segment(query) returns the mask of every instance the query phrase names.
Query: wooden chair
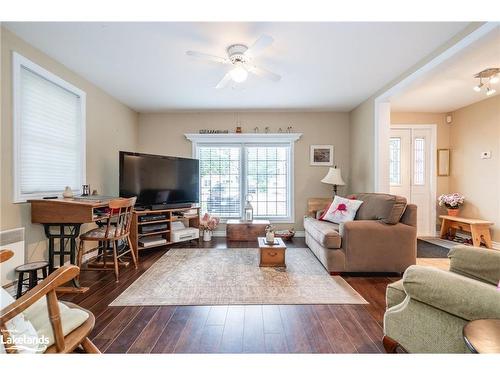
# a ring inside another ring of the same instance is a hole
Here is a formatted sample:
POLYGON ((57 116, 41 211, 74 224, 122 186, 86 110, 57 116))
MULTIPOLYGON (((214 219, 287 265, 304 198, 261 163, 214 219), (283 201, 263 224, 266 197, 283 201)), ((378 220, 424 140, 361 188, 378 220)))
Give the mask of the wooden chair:
MULTIPOLYGON (((17 349, 6 339, 10 336, 6 323, 19 314, 27 312, 28 308, 46 296, 46 306, 48 310, 48 317, 54 338, 54 343, 47 348, 44 353, 71 353, 80 346, 86 353, 100 353, 99 349, 92 343, 88 337, 94 326, 95 322, 94 315, 89 311, 69 302, 58 301, 55 288, 71 280, 77 276, 80 269, 72 264, 61 267, 51 274, 39 284, 9 305, 0 311, 0 330, 4 338, 6 353, 16 353, 17 349), (87 314, 89 317, 73 330, 65 335, 63 332, 64 314, 61 310, 62 305, 66 305, 69 309, 79 309, 87 314)), ((0 263, 10 259, 13 255, 12 250, 0 250, 0 263)))
POLYGON ((116 282, 119 282, 119 266, 121 262, 124 266, 129 264, 120 260, 123 256, 130 254, 132 258, 135 268, 137 268, 137 256, 133 249, 132 243, 129 236, 132 218, 132 211, 137 197, 125 199, 115 199, 109 202, 109 207, 110 211, 108 216, 103 217, 102 221, 105 221, 105 225, 99 228, 93 229, 80 235, 80 240, 77 258, 77 266, 82 267, 83 255, 92 252, 97 251, 98 255, 93 258, 101 259, 101 263, 88 263, 95 270, 114 270, 116 282), (128 250, 118 253, 118 240, 126 241, 128 246, 128 250), (113 258, 114 269, 107 268, 106 259, 110 252, 113 258), (98 242, 98 246, 90 249, 85 249, 85 241, 98 242))

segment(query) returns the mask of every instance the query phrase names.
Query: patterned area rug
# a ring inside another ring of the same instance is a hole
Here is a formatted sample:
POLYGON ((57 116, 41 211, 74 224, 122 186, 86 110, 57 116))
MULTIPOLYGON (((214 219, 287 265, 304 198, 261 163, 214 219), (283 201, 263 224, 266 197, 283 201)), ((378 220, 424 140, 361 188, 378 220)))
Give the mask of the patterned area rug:
POLYGON ((176 248, 170 250, 164 255, 114 301, 111 306, 155 305, 231 305, 254 304, 367 304, 365 300, 339 276, 330 276, 308 248, 291 248, 286 250, 286 260, 287 268, 259 268, 259 249, 186 249, 176 248))

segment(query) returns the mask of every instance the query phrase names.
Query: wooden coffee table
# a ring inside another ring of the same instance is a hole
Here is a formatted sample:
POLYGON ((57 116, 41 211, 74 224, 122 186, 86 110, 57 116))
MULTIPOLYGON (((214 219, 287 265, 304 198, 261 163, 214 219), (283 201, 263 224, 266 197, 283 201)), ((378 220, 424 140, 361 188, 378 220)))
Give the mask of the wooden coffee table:
POLYGON ((281 238, 276 238, 274 246, 267 244, 265 237, 258 237, 258 241, 260 252, 260 267, 286 267, 285 258, 286 246, 281 238))
POLYGON ((489 353, 500 353, 500 319, 481 319, 479 320, 471 321, 464 326, 463 335, 467 347, 474 353, 488 354, 489 353))

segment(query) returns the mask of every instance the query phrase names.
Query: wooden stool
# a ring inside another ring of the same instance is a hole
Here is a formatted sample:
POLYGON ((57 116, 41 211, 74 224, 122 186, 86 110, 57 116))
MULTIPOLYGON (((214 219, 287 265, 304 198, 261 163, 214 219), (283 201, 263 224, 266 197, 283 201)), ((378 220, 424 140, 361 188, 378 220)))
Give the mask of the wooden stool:
POLYGON ((45 261, 41 261, 37 262, 34 262, 21 265, 15 268, 15 270, 19 275, 17 288, 16 299, 22 296, 22 289, 23 285, 27 286, 28 290, 32 289, 37 285, 38 281, 46 278, 48 271, 49 263, 45 261), (40 279, 38 276, 38 272, 40 269, 42 272, 42 276, 40 279), (28 279, 23 278, 25 273, 28 273, 28 279), (28 281, 27 285, 24 281, 28 281))

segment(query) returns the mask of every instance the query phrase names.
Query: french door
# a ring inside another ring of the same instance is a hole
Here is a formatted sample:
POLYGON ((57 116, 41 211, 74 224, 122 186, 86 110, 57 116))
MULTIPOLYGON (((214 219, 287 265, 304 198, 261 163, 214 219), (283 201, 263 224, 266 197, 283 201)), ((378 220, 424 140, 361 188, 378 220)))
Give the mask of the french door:
POLYGON ((436 220, 435 193, 435 163, 434 158, 436 150, 435 141, 435 125, 392 125, 389 146, 389 167, 390 193, 406 197, 409 202, 417 205, 417 236, 434 236, 436 220))

